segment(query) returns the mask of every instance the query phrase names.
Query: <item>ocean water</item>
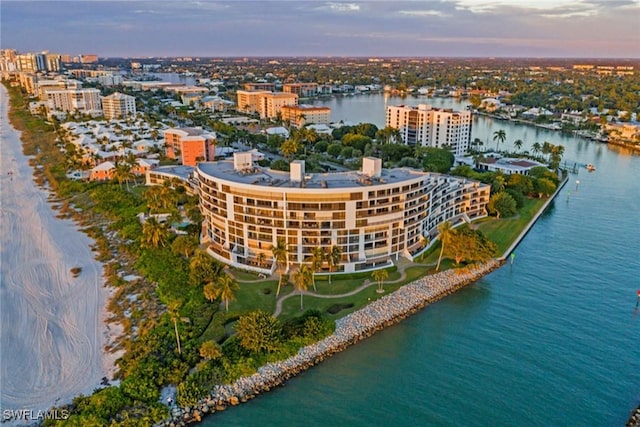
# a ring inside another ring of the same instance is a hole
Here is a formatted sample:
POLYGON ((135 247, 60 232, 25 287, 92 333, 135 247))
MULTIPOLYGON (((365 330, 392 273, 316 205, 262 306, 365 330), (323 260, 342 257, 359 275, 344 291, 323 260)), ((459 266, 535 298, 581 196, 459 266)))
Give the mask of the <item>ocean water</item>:
MULTIPOLYGON (((204 425, 245 426, 369 426, 373 425, 502 426, 621 426, 640 401, 640 313, 636 307, 636 291, 640 289, 640 157, 625 150, 548 131, 479 117, 474 122, 473 135, 491 143, 493 131, 504 128, 509 146, 516 139, 524 140, 526 149, 535 141, 566 145, 566 161, 580 165, 593 163, 598 169, 590 174, 582 166, 517 248, 514 265, 506 265, 459 292, 433 304, 416 315, 327 360, 275 390, 239 406, 205 419, 204 425)), ((381 104, 395 101, 377 95, 345 98, 333 106, 333 121, 360 116, 366 107, 375 118, 381 104), (362 98, 376 104, 368 107, 362 98)), ((457 108, 454 100, 446 99, 449 107, 457 108)))

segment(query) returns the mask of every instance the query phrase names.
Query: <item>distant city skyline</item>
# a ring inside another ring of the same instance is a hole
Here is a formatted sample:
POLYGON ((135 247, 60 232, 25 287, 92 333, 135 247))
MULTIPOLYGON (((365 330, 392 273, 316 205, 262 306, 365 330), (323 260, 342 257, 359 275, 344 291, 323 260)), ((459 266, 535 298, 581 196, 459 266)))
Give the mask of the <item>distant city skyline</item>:
POLYGON ((474 0, 337 2, 333 1, 154 1, 26 1, 4 0, 0 3, 0 46, 26 52, 48 51, 65 54, 95 53, 102 57, 200 56, 389 56, 640 58, 640 0, 474 0))

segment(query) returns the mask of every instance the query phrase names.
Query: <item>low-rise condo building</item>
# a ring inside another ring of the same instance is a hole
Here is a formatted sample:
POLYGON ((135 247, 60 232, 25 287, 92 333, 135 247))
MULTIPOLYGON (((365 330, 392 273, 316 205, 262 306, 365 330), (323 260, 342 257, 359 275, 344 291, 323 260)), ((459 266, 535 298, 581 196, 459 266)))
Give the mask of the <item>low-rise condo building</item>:
MULTIPOLYGON (((406 168, 382 169, 380 159, 364 158, 362 171, 318 174, 306 174, 304 161, 292 161, 290 173, 254 167, 250 153, 235 153, 233 160, 197 164, 193 177, 198 184, 201 211, 203 215, 203 242, 208 244, 209 253, 217 259, 232 266, 267 273, 275 271, 272 250, 280 238, 286 242, 288 254, 287 267, 307 263, 313 249, 319 247, 326 251, 335 246, 341 251, 341 260, 335 271, 352 272, 387 267, 400 257, 412 258, 423 251, 436 236, 438 223, 448 220, 455 223, 485 216, 490 187, 478 182, 406 168)), ((322 270, 329 271, 326 262, 322 270)))
POLYGON ((283 106, 296 106, 298 103, 298 95, 292 93, 257 91, 258 92, 237 90, 237 105, 238 111, 249 113, 258 113, 262 119, 269 119, 277 117, 283 106))
POLYGON ((330 117, 331 111, 330 107, 303 105, 298 105, 296 106, 283 106, 281 109, 281 117, 283 122, 287 123, 287 122, 296 127, 302 127, 308 124, 323 124, 328 125, 330 122, 330 117))
POLYGON ((244 89, 247 91, 266 91, 271 92, 276 91, 276 87, 275 83, 255 82, 251 82, 247 83, 244 83, 244 89))
POLYGON ((435 108, 425 104, 421 104, 416 107, 403 105, 397 106, 387 106, 386 113, 386 126, 399 130, 405 144, 439 148, 448 147, 456 155, 462 155, 468 150, 471 138, 472 116, 470 111, 454 111, 450 109, 435 108))
POLYGON ((208 161, 212 161, 215 157, 216 134, 212 132, 207 132, 200 128, 171 128, 163 131, 165 140, 166 152, 168 158, 175 159, 181 159, 182 165, 189 166, 196 166, 197 162, 208 161))
POLYGON ((319 87, 317 83, 285 83, 282 87, 282 91, 286 93, 294 93, 301 97, 309 97, 314 96, 318 94, 318 87, 319 87))

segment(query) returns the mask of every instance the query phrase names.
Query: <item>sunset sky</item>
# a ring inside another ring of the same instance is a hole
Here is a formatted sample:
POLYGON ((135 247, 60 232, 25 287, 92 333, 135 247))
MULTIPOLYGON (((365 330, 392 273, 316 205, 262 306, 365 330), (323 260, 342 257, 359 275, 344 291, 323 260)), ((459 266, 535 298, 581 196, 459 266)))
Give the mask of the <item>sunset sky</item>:
POLYGON ((476 57, 640 57, 640 0, 461 0, 340 2, 310 1, 231 1, 221 2, 199 1, 57 1, 1 0, 0 5, 0 46, 25 52, 47 50, 58 53, 95 53, 102 57, 117 56, 457 56, 476 57))

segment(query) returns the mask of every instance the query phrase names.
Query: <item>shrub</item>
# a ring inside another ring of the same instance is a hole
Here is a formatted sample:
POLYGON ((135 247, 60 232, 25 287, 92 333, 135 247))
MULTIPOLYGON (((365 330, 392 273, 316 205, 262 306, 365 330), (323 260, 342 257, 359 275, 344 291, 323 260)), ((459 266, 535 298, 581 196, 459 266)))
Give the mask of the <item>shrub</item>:
POLYGON ((255 353, 272 352, 278 348, 281 341, 282 329, 279 320, 274 317, 270 314, 260 310, 258 310, 240 317, 236 326, 237 333, 240 340, 241 345, 248 350, 255 353))
POLYGON ((509 217, 515 215, 517 212, 516 201, 509 194, 504 191, 500 191, 490 197, 489 202, 487 208, 490 214, 496 214, 497 218, 504 217, 509 217))

